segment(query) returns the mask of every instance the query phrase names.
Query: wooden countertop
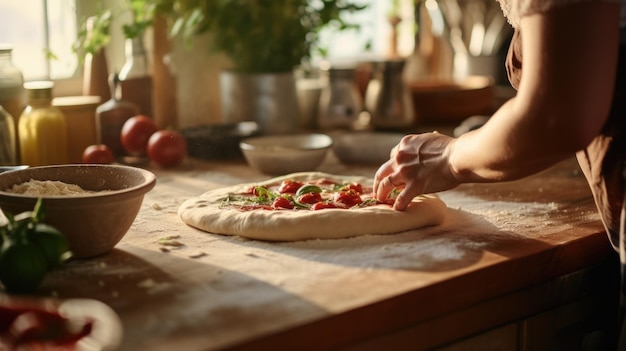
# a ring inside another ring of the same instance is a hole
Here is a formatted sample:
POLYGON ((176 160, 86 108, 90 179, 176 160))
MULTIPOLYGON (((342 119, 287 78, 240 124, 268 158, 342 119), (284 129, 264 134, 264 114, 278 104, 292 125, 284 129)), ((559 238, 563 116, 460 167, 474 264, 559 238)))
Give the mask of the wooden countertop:
MULTIPOLYGON (((205 233, 181 223, 176 212, 182 201, 212 188, 267 178, 251 169, 242 161, 206 162, 188 160, 177 170, 154 170, 158 178, 156 187, 145 197, 141 211, 129 232, 112 253, 94 259, 73 261, 48 276, 41 289, 41 295, 63 299, 85 297, 103 301, 117 312, 123 322, 124 338, 119 350, 282 350, 305 346, 312 350, 335 349, 365 342, 372 337, 398 332, 413 325, 423 325, 415 348, 430 347, 451 338, 461 337, 541 307, 543 299, 548 299, 544 291, 516 306, 502 307, 491 316, 452 327, 455 319, 445 319, 456 311, 464 310, 595 264, 614 254, 608 243, 586 183, 573 160, 564 162, 545 172, 523 180, 501 184, 466 185, 440 194, 449 207, 449 213, 443 225, 394 235, 361 237, 342 240, 318 240, 289 243, 270 243, 205 233)), ((373 176, 375 168, 342 166, 331 155, 319 171, 373 176)))

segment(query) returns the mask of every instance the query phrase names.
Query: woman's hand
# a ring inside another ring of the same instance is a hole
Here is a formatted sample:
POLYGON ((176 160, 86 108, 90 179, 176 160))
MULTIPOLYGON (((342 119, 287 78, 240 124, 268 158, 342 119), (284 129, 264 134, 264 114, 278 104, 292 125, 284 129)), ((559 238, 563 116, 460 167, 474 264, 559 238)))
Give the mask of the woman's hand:
POLYGON ((456 139, 434 132, 432 133, 418 134, 405 136, 397 146, 391 151, 390 160, 383 164, 376 173, 374 181, 374 196, 379 200, 384 201, 394 189, 402 189, 395 201, 394 210, 404 210, 414 197, 422 194, 438 192, 456 187, 459 183, 453 173, 449 163, 449 156, 456 139))

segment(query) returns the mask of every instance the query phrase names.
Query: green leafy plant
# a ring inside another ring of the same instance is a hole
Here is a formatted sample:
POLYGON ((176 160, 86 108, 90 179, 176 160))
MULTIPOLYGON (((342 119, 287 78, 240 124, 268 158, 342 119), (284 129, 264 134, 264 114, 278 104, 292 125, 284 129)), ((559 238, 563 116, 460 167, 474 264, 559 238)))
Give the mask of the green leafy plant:
POLYGON ((33 210, 21 213, 14 216, 9 213, 5 214, 0 211, 0 247, 0 281, 8 292, 23 293, 30 293, 38 287, 49 271, 56 268, 71 256, 66 239, 57 229, 43 222, 44 214, 44 206, 40 197, 33 210))
POLYGON ((109 44, 111 37, 111 25, 114 17, 119 16, 127 12, 130 14, 130 22, 122 25, 122 30, 125 38, 132 39, 143 35, 147 28, 151 27, 156 4, 151 0, 123 0, 121 9, 114 13, 111 9, 103 10, 99 10, 97 15, 92 16, 84 20, 77 34, 77 39, 74 43, 72 48, 74 52, 81 55, 90 54, 96 54, 104 47, 109 44))
POLYGON ((356 12, 366 8, 355 1, 345 0, 151 0, 155 4, 154 11, 169 18, 172 34, 181 36, 188 39, 197 34, 210 33, 213 47, 216 51, 225 53, 232 61, 236 71, 247 73, 283 72, 289 71, 309 59, 318 42, 319 31, 326 26, 338 30, 343 30, 359 27, 344 20, 343 14, 356 12))
POLYGON ((79 53, 83 55, 90 54, 94 55, 100 52, 100 50, 108 44, 111 38, 110 33, 110 29, 112 18, 112 12, 109 10, 103 11, 98 15, 89 18, 85 20, 77 34, 77 39, 73 44, 72 48, 75 53, 79 53))

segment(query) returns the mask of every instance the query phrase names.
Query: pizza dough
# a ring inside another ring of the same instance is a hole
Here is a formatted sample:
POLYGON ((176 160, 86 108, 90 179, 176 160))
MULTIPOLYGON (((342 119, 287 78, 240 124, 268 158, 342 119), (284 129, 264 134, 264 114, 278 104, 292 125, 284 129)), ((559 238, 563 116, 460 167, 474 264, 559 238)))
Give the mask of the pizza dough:
POLYGON ((312 239, 338 239, 362 235, 389 234, 440 224, 443 220, 447 211, 445 203, 435 195, 417 196, 405 211, 397 211, 388 205, 377 205, 359 208, 345 209, 301 210, 249 210, 243 211, 237 208, 224 208, 220 206, 225 196, 229 194, 244 193, 253 186, 270 186, 288 179, 302 181, 327 178, 345 182, 357 182, 366 187, 372 187, 372 180, 362 177, 335 175, 318 172, 300 172, 286 175, 255 183, 244 184, 211 190, 197 197, 186 200, 178 209, 178 213, 183 222, 191 226, 210 233, 241 236, 248 238, 269 241, 294 241, 312 239))

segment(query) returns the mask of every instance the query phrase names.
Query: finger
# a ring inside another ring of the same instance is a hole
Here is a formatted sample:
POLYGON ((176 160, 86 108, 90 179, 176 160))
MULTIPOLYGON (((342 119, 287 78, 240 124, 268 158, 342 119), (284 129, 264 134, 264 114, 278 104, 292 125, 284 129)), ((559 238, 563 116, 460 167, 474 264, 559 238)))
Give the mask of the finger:
POLYGON ((394 205, 394 210, 404 211, 413 200, 414 198, 422 193, 422 189, 416 184, 407 184, 403 190, 399 193, 395 200, 394 205))
POLYGON ((397 154, 400 144, 399 144, 395 146, 390 150, 390 159, 396 158, 395 157, 396 153, 397 154))
POLYGON ((374 180, 374 184, 373 191, 375 195, 380 186, 380 184, 391 172, 392 174, 393 169, 391 165, 391 160, 389 160, 382 165, 380 166, 375 175, 374 180))
POLYGON ((388 197, 395 187, 391 181, 389 176, 387 176, 381 181, 380 182, 376 192, 375 191, 375 196, 379 201, 383 201, 387 200, 388 197))

